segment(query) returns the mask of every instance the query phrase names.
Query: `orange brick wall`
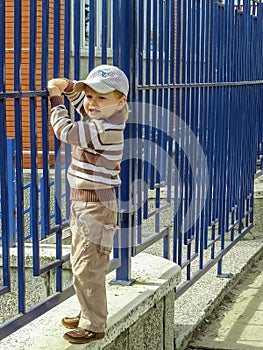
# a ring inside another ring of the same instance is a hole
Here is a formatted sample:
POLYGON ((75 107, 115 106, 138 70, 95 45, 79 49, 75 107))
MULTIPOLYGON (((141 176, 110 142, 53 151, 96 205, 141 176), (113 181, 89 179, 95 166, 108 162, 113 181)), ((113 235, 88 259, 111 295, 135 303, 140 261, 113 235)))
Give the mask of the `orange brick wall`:
MULTIPOLYGON (((30 57, 30 0, 21 0, 22 13, 21 64, 21 92, 29 91, 30 57)), ((14 91, 14 1, 8 0, 6 2, 6 89, 9 93, 14 91)), ((30 123, 29 98, 22 98, 21 102, 22 116, 22 141, 24 153, 23 160, 24 168, 30 168, 30 155, 28 154, 30 150, 30 123)), ((36 1, 37 7, 36 57, 36 69, 35 73, 36 85, 36 90, 41 90, 41 70, 42 64, 41 57, 42 51, 41 47, 42 39, 42 1, 36 1)), ((54 0, 49 0, 49 33, 48 44, 49 48, 48 67, 48 79, 52 78, 53 66, 53 4, 54 0)), ((36 132, 38 151, 42 149, 41 123, 42 117, 47 119, 47 116, 42 116, 41 107, 41 97, 36 97, 36 132)), ((7 123, 7 133, 8 137, 13 137, 15 121, 14 112, 14 99, 7 99, 6 103, 7 123)), ((50 125, 49 128, 50 150, 53 150, 54 136, 50 125)), ((61 57, 63 57, 63 20, 61 20, 61 34, 60 49, 62 52, 61 57)), ((61 19, 63 19, 63 1, 61 1, 61 19)), ((63 59, 60 66, 61 75, 63 76, 63 59)), ((41 167, 41 155, 38 156, 38 166, 41 167)), ((50 158, 51 163, 53 163, 51 156, 50 158)))

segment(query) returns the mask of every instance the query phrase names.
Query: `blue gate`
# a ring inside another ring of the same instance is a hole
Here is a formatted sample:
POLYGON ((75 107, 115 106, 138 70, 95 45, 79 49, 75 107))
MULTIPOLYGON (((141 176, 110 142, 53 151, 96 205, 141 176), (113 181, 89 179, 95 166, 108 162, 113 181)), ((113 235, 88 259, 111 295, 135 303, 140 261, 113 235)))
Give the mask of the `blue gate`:
POLYGON ((122 185, 116 193, 119 201, 119 229, 115 236, 115 247, 111 262, 111 270, 116 269, 116 283, 132 284, 131 257, 147 249, 152 249, 179 264, 186 274, 176 293, 177 297, 217 262, 219 275, 223 275, 222 266, 223 257, 253 226, 253 183, 258 164, 262 170, 262 148, 263 134, 262 111, 263 75, 261 60, 263 56, 263 1, 238 0, 234 1, 176 0, 78 0, 30 1, 30 6, 23 6, 21 1, 0 0, 0 95, 0 104, 1 248, 1 276, 0 295, 2 308, 11 293, 15 294, 15 310, 1 320, 0 340, 73 294, 71 283, 64 285, 64 268, 69 258, 66 241, 69 215, 68 184, 66 180, 66 170, 70 161, 70 149, 52 138, 48 122, 48 99, 46 87, 49 78, 63 76, 73 79, 84 78, 88 71, 101 62, 117 65, 125 71, 130 81, 129 107, 131 111, 125 132, 125 150, 121 170, 122 185), (50 280, 54 274, 54 291, 49 290, 45 298, 28 303, 28 279, 25 274, 28 258, 31 262, 32 274, 39 282, 41 276, 50 280), (54 253, 46 260, 40 255, 47 244, 54 246, 54 253), (12 270, 14 256, 17 262, 18 279, 14 288, 12 270), (25 169, 28 155, 30 171, 25 169), (23 28, 27 16, 29 28, 23 28), (28 132, 29 147, 24 143, 28 132))

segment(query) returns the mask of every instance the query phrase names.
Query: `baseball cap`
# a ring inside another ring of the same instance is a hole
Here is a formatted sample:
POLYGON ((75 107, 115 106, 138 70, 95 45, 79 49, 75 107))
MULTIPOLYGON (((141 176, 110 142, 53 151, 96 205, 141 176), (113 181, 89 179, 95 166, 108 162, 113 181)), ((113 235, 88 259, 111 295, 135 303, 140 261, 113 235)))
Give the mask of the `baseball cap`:
POLYGON ((129 87, 129 83, 127 77, 124 72, 115 66, 109 65, 100 65, 92 69, 85 80, 80 80, 75 83, 75 91, 83 91, 86 85, 98 92, 104 94, 112 92, 115 90, 118 90, 126 96, 128 95, 129 87))

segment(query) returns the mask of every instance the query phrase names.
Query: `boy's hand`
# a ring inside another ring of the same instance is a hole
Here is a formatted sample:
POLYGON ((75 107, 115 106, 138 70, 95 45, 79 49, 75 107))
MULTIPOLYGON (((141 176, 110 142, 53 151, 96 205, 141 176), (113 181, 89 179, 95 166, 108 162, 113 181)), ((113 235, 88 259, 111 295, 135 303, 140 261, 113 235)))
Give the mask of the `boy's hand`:
POLYGON ((48 81, 48 90, 50 97, 60 95, 63 93, 66 88, 68 84, 69 80, 68 80, 64 78, 55 78, 48 81))

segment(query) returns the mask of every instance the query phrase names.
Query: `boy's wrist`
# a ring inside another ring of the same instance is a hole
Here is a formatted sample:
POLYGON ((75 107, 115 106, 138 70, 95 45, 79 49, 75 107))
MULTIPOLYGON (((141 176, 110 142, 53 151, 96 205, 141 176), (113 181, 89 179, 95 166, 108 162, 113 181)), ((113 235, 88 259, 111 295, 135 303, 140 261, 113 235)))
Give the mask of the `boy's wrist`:
POLYGON ((49 95, 50 97, 57 96, 61 96, 61 93, 58 87, 54 86, 53 87, 49 87, 48 89, 49 95))

